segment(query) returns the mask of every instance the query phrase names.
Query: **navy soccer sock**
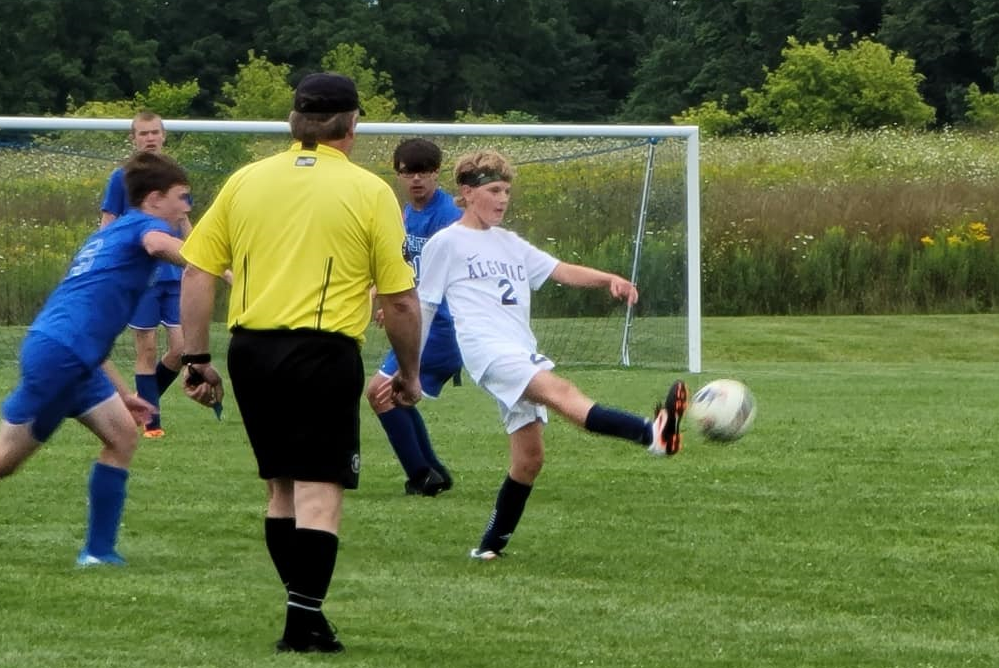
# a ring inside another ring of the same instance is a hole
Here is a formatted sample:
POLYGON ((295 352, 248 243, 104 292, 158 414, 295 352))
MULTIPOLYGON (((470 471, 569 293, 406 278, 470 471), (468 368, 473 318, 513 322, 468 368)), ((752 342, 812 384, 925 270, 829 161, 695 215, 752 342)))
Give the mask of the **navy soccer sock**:
POLYGON ((648 419, 637 416, 633 414, 595 404, 586 415, 585 429, 592 432, 626 439, 647 445, 652 442, 652 434, 651 423, 648 419))
POLYGON ((156 409, 149 423, 145 425, 147 429, 155 429, 160 428, 159 401, 160 394, 157 388, 157 377, 153 374, 135 374, 135 381, 137 394, 143 399, 152 404, 156 409))
POLYGON ((414 423, 407 409, 399 407, 377 414, 390 443, 409 480, 417 481, 425 475, 430 465, 424 458, 419 443, 414 423))
POLYGON ((158 395, 162 395, 166 390, 174 381, 179 376, 179 370, 175 371, 166 366, 161 360, 156 365, 155 373, 158 395))
POLYGON ((284 639, 295 644, 315 632, 323 633, 328 627, 321 608, 330 584, 336 561, 339 541, 336 534, 320 530, 299 528, 294 531, 291 580, 289 584, 284 639))
POLYGON ((264 523, 265 542, 270 556, 284 587, 288 588, 291 578, 294 543, 296 527, 294 517, 266 517, 264 523))
POLYGON ((494 508, 484 534, 480 542, 480 550, 498 552, 506 547, 523 513, 529 496, 532 490, 532 486, 523 484, 513 480, 508 474, 499 491, 494 508))
POLYGON ((98 557, 103 557, 114 552, 126 497, 126 489, 129 472, 124 469, 95 462, 92 467, 89 483, 89 519, 85 547, 85 552, 98 557))
POLYGON ((417 408, 413 407, 402 408, 408 415, 412 423, 414 432, 419 449, 422 456, 427 465, 435 469, 442 474, 446 474, 446 467, 440 462, 435 453, 424 421, 421 414, 417 408))

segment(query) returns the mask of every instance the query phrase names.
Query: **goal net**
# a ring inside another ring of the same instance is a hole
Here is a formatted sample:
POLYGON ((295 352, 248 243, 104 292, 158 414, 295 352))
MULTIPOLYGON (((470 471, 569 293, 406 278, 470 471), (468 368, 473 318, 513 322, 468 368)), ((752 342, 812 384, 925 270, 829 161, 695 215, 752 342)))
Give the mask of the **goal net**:
MULTIPOLYGON (((700 371, 700 320, 698 138, 696 128, 661 126, 433 124, 360 123, 352 159, 394 184, 390 156, 400 140, 418 135, 436 142, 445 151, 440 186, 454 192, 450 169, 459 154, 481 148, 496 148, 515 164, 517 171, 505 226, 564 261, 592 266, 632 278, 641 296, 633 308, 611 299, 605 291, 572 288, 549 281, 533 298, 533 324, 541 350, 561 365, 635 365, 700 371)), ((65 271, 72 254, 99 221, 99 201, 109 172, 129 155, 128 119, 0 117, 0 344, 7 359, 16 359, 18 338, 65 271)), ((167 148, 190 172, 195 203, 192 221, 206 208, 226 176, 241 163, 282 150, 290 141, 286 122, 166 120, 167 148)), ((373 326, 364 357, 378 360, 388 343, 373 326)), ((131 339, 123 336, 115 355, 128 359, 131 339)), ((218 304, 217 317, 224 321, 224 304, 218 304)))

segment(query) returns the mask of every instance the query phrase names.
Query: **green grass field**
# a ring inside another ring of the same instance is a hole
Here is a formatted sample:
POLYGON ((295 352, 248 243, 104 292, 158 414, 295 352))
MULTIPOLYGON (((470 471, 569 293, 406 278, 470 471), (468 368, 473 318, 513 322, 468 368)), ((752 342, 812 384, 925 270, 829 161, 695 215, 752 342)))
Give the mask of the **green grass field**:
MULTIPOLYGON (((365 407, 362 487, 348 496, 338 566, 325 608, 349 650, 339 657, 273 655, 283 618, 283 593, 262 544, 263 492, 231 398, 222 424, 173 389, 164 400, 166 440, 142 443, 134 465, 120 549, 131 562, 125 569, 77 570, 72 564, 84 530, 86 476, 97 445, 76 423, 67 424, 17 475, 0 483, 0 666, 236 667, 337 665, 369 668, 609 666, 618 667, 993 667, 999 664, 999 493, 996 455, 999 316, 708 319, 705 324, 703 375, 681 374, 693 387, 723 375, 744 379, 755 392, 760 408, 754 430, 733 446, 711 445, 687 430, 684 452, 669 460, 653 459, 629 443, 590 436, 554 416, 547 431, 548 461, 505 560, 474 564, 465 555, 478 540, 506 465, 506 441, 491 400, 469 383, 421 405, 437 447, 456 475, 456 489, 434 500, 402 495, 402 474, 375 420, 365 407)), ((674 375, 659 369, 565 368, 565 374, 600 401, 645 413, 674 375)), ((8 362, 0 373, 0 391, 8 392, 15 375, 8 362)))

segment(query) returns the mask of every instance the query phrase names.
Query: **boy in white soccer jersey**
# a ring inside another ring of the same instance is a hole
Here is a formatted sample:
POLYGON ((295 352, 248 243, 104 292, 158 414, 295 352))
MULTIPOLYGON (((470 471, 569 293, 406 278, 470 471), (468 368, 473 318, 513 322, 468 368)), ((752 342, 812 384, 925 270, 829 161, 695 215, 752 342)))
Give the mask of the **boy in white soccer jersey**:
POLYGON ((529 325, 531 293, 550 278, 569 286, 608 289, 613 297, 633 303, 638 299, 637 287, 622 277, 587 267, 563 262, 529 244, 513 232, 500 227, 509 202, 513 169, 507 158, 489 149, 458 158, 454 174, 461 194, 456 202, 465 209, 458 223, 438 232, 425 244, 419 292, 423 313, 423 342, 438 305, 446 298, 454 319, 461 354, 470 376, 497 400, 510 441, 511 463, 479 546, 471 551, 470 557, 487 561, 500 557, 518 523, 544 459, 543 430, 549 407, 588 431, 627 439, 646 445, 653 455, 673 455, 681 449, 680 422, 687 403, 687 388, 681 380, 673 383, 653 420, 597 404, 573 384, 553 373, 554 364, 537 351, 537 341, 529 325))

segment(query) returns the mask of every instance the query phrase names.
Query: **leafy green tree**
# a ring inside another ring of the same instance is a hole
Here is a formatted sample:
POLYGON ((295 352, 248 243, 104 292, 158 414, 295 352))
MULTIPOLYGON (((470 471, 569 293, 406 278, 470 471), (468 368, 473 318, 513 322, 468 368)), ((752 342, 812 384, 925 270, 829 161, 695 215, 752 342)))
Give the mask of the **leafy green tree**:
POLYGON ((91 100, 77 106, 74 100, 70 97, 67 108, 67 113, 75 117, 96 118, 131 119, 137 113, 138 108, 134 99, 128 99, 109 101, 91 100))
POLYGON ((801 44, 791 37, 783 53, 784 60, 776 70, 767 71, 765 81, 760 91, 748 89, 744 92, 748 105, 746 112, 748 116, 782 131, 806 131, 854 128, 873 128, 891 125, 924 127, 933 121, 935 111, 921 99, 917 88, 923 77, 915 71, 914 62, 905 55, 893 55, 887 47, 865 38, 845 50, 830 49, 825 43, 801 44))
POLYGON ((230 119, 253 120, 285 120, 292 106, 293 91, 288 82, 290 66, 270 63, 265 56, 258 56, 250 49, 247 56, 247 62, 239 65, 234 81, 223 83, 222 93, 229 102, 219 101, 218 107, 223 116, 230 119))
POLYGON ((320 57, 340 43, 358 43, 366 47, 373 41, 383 39, 383 29, 375 20, 377 14, 373 9, 378 5, 364 0, 324 0, 320 3, 303 0, 267 0, 266 5, 267 20, 258 22, 257 44, 266 44, 269 58, 276 63, 285 63, 291 66, 292 80, 296 80, 306 73, 318 69, 320 57))
POLYGON ((640 62, 635 87, 622 108, 621 117, 626 120, 652 122, 667 122, 671 116, 708 100, 740 100, 739 92, 746 87, 758 85, 762 80, 762 68, 769 62, 776 63, 789 26, 797 19, 800 3, 768 3, 761 0, 720 0, 716 2, 702 2, 698 0, 677 0, 654 5, 647 22, 647 30, 655 33, 650 49, 640 62), (783 17, 777 21, 773 14, 783 17))
POLYGON ((455 114, 455 122, 462 123, 502 124, 531 123, 538 123, 539 119, 535 116, 525 112, 513 110, 500 114, 478 114, 471 110, 460 111, 455 114))
POLYGON ((970 37, 975 53, 988 65, 982 73, 991 79, 992 89, 999 90, 999 0, 972 0, 970 37))
POLYGON ((678 115, 672 117, 673 124, 682 125, 696 125, 703 136, 716 136, 730 134, 739 129, 741 122, 740 115, 731 113, 716 101, 709 100, 678 115))
POLYGON ((324 70, 336 71, 349 77, 354 80, 367 121, 404 121, 407 117, 397 110, 397 105, 392 88, 392 77, 384 72, 375 70, 376 62, 368 56, 366 49, 358 44, 340 44, 322 57, 321 65, 324 70))
POLYGON ((170 84, 161 79, 150 84, 145 92, 136 94, 135 99, 135 105, 137 109, 148 109, 154 111, 164 118, 182 118, 190 115, 192 102, 199 93, 199 86, 196 79, 176 85, 170 84))
POLYGON ((144 89, 159 78, 160 63, 157 54, 159 43, 154 39, 140 39, 127 30, 116 30, 106 38, 94 45, 91 69, 94 81, 91 95, 97 99, 112 99, 131 96, 135 91, 144 89))
POLYGON ((972 45, 972 0, 886 0, 882 27, 877 34, 877 39, 896 51, 904 51, 912 56, 918 69, 925 77, 923 92, 926 98, 939 112, 939 121, 946 123, 952 122, 963 117, 965 94, 968 84, 982 79, 982 73, 995 64, 995 54, 988 55, 976 53, 972 45))
POLYGON ((969 86, 966 99, 968 110, 966 116, 969 123, 978 128, 990 130, 999 129, 999 94, 993 93, 983 93, 977 85, 973 83, 969 86))
POLYGON ((567 6, 571 21, 577 33, 588 37, 590 50, 596 55, 589 81, 593 91, 598 97, 594 102, 591 114, 606 119, 616 113, 636 84, 636 71, 640 59, 646 52, 644 35, 654 32, 662 26, 646 23, 652 9, 659 0, 588 0, 584 2, 570 2, 567 6))
POLYGON ((881 24, 883 0, 813 0, 809 2, 803 2, 801 16, 796 25, 790 33, 802 42, 812 42, 825 39, 831 36, 839 36, 838 44, 842 47, 854 41, 854 35, 866 36, 874 34, 881 24))
POLYGON ((696 76, 700 63, 693 55, 685 40, 663 37, 656 41, 651 51, 642 61, 637 70, 635 86, 624 103, 620 115, 620 120, 643 122, 665 122, 667 118, 697 103, 697 98, 689 90, 689 81, 696 76))
POLYGON ((465 0, 384 0, 370 5, 380 27, 355 39, 392 73, 403 106, 419 118, 451 119, 457 110, 469 109, 476 114, 501 114, 514 108, 545 119, 568 118, 579 120, 601 118, 598 108, 610 109, 606 97, 594 84, 599 78, 601 65, 590 38, 576 29, 572 9, 577 5, 566 0, 494 0, 470 3, 465 0))
POLYGON ((77 106, 71 100, 68 110, 73 116, 103 118, 131 118, 140 110, 150 110, 165 118, 181 118, 189 115, 191 104, 199 89, 196 79, 176 86, 159 80, 149 85, 145 92, 136 93, 132 98, 108 101, 92 100, 77 106))

